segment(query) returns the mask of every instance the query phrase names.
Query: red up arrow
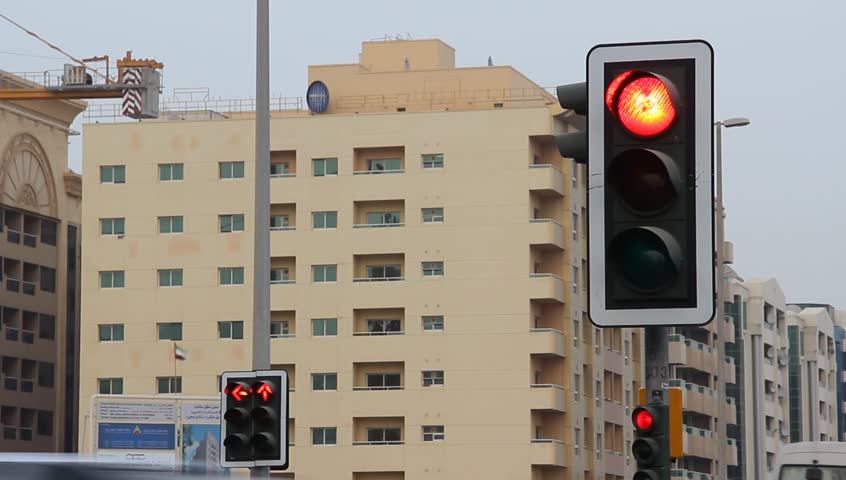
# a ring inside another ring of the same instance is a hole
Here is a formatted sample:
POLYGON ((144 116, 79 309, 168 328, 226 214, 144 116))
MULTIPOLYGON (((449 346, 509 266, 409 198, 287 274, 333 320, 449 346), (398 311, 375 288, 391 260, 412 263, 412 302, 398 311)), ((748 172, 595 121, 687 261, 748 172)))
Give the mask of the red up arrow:
POLYGON ((273 390, 271 386, 266 383, 261 383, 256 392, 256 394, 260 395, 263 401, 267 401, 269 397, 273 394, 273 390))

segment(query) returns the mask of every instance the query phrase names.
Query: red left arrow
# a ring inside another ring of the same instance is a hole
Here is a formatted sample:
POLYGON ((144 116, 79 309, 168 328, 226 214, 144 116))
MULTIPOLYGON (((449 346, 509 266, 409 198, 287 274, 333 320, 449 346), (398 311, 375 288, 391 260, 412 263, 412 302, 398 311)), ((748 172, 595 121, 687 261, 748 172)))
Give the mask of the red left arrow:
POLYGON ((240 401, 244 399, 250 395, 250 392, 241 385, 237 384, 231 390, 229 393, 238 401, 240 401))

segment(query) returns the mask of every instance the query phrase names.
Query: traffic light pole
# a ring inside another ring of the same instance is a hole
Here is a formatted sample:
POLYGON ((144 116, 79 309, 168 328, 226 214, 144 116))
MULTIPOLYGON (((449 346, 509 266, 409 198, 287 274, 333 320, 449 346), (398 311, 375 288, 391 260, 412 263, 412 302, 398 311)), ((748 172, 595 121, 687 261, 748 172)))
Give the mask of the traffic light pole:
POLYGON ((664 390, 664 386, 669 384, 670 374, 668 347, 668 327, 650 326, 645 327, 644 343, 646 355, 645 362, 645 378, 646 400, 646 404, 657 401, 663 404, 667 404, 669 399, 665 398, 664 390))
MULTIPOLYGON (((254 227, 255 234, 254 271, 254 307, 252 345, 253 354, 252 363, 253 370, 266 370, 270 368, 270 229, 270 188, 269 93, 269 0, 257 0, 256 71, 256 108, 255 131, 256 138, 255 173, 255 204, 254 227)), ((251 467, 251 478, 268 478, 270 474, 269 467, 251 467)))

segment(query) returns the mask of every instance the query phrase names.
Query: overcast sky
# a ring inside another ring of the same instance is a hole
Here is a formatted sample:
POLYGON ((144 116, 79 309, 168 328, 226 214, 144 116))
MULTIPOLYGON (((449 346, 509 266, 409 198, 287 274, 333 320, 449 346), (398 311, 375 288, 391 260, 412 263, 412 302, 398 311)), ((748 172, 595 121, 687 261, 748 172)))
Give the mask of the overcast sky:
MULTIPOLYGON (((483 66, 490 55, 496 65, 512 65, 544 87, 584 80, 584 54, 597 43, 700 38, 711 41, 716 53, 716 119, 747 115, 753 124, 724 132, 725 192, 728 217, 727 238, 735 243, 735 267, 744 278, 775 276, 791 302, 827 302, 846 309, 846 257, 840 249, 846 236, 843 199, 846 195, 846 144, 842 116, 846 108, 846 4, 837 0, 620 1, 592 0, 522 1, 271 0, 271 95, 302 96, 306 88, 308 64, 355 63, 361 41, 399 34, 417 38, 441 38, 456 49, 458 66, 483 66)), ((131 48, 137 57, 152 57, 164 62, 165 97, 175 88, 207 87, 214 96, 243 98, 254 95, 255 2, 250 0, 148 0, 140 3, 109 0, 28 0, 24 2, 3 2, 0 11, 79 57, 108 54, 117 59, 131 48)), ((62 67, 57 53, 0 19, 0 68, 9 71, 37 71, 62 67)), ((80 171, 80 138, 76 137, 71 144, 71 167, 80 171)))

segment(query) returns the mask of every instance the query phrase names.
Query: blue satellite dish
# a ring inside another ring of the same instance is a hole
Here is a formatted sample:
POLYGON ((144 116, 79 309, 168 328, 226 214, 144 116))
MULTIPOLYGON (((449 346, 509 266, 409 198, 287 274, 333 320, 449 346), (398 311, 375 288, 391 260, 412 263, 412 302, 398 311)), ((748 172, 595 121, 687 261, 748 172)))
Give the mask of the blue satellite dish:
POLYGON ((329 92, 327 87, 323 82, 318 80, 311 83, 308 88, 306 98, 309 109, 315 113, 323 113, 327 109, 329 102, 329 92))

